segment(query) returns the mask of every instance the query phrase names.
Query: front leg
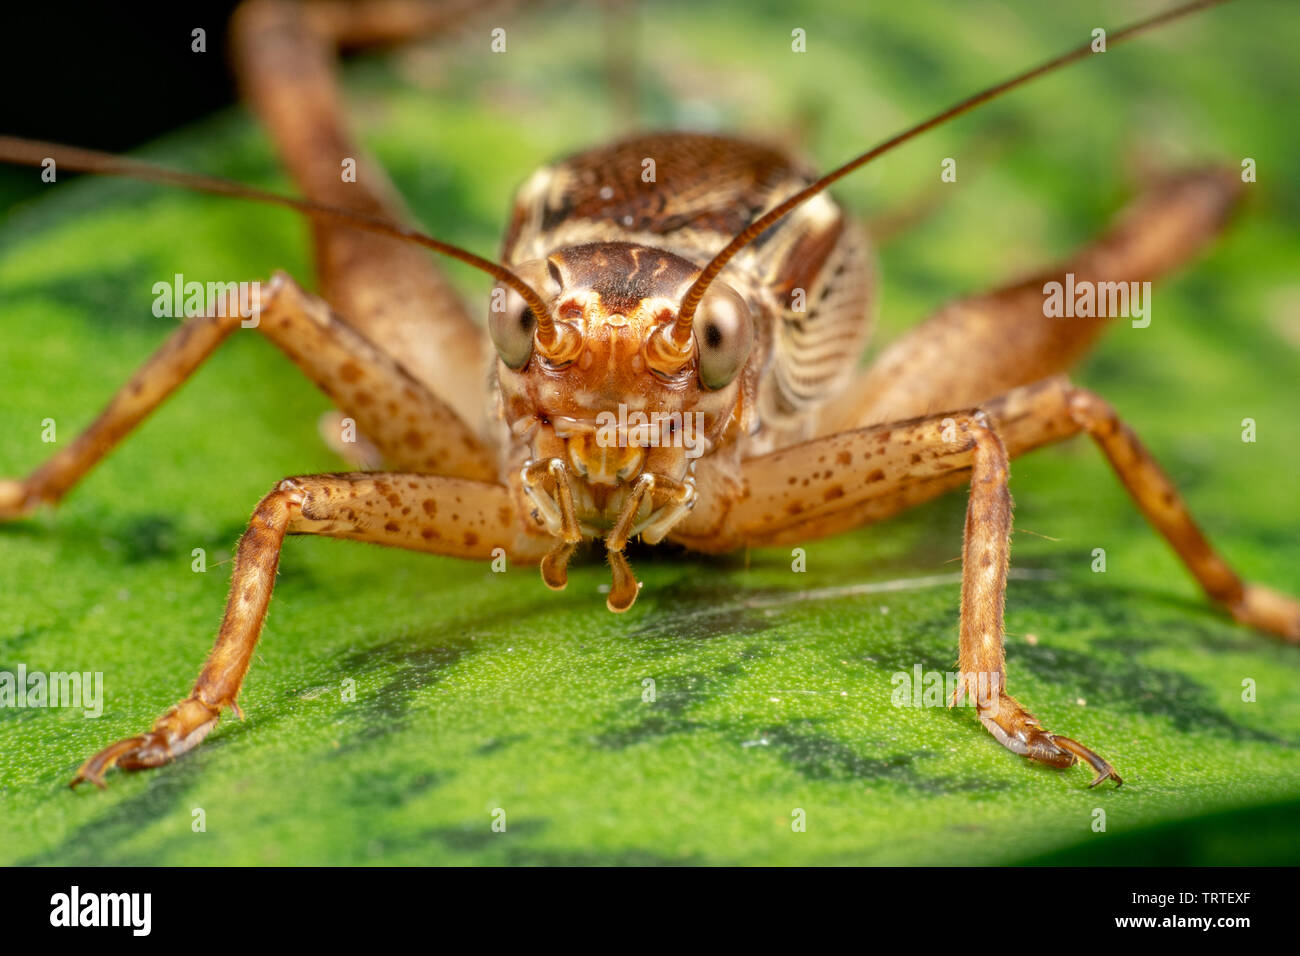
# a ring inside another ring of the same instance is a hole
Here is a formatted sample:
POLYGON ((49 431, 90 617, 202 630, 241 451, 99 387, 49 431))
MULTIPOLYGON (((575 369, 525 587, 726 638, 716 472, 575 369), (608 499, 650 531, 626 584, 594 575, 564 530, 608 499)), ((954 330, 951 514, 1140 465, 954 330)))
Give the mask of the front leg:
MULTIPOLYGON (((1098 772, 1093 785, 1107 779, 1122 781, 1109 762, 1074 740, 1049 732, 1006 691, 1004 640, 1004 602, 1012 525, 1007 448, 984 412, 968 410, 842 433, 749 460, 742 466, 742 485, 725 506, 716 473, 701 469, 701 506, 669 537, 698 550, 729 550, 737 547, 800 543, 893 515, 963 483, 969 483, 970 495, 964 535, 960 619, 959 689, 950 705, 972 696, 982 723, 999 742, 1021 756, 1063 769, 1084 758, 1098 772)), ((1080 428, 1069 415, 1062 384, 1055 382, 1013 393, 998 410, 1017 451, 1076 433, 1080 428)))
MULTIPOLYGON (((1300 645, 1300 601, 1265 586, 1241 580, 1205 538, 1173 484, 1133 432, 1101 398, 1059 376, 1010 391, 984 404, 983 410, 948 413, 847 431, 744 461, 738 482, 717 468, 699 468, 700 506, 671 533, 671 539, 697 550, 715 553, 750 547, 797 544, 890 517, 969 481, 971 490, 964 545, 961 627, 961 672, 1001 681, 1004 675, 1002 618, 1011 511, 1007 482, 1007 459, 1084 432, 1099 445, 1131 497, 1212 599, 1242 623, 1300 645)), ((981 719, 997 739, 1019 754, 1059 766, 1069 766, 1077 756, 1090 762, 1102 779, 1118 779, 1108 763, 1071 739, 1049 734, 998 685, 998 711, 981 707, 981 719)))
POLYGON ((955 706, 968 696, 976 702, 981 722, 998 741, 1017 754, 1059 768, 1071 767, 1081 757, 1098 772, 1090 787, 1109 778, 1122 785, 1122 779, 1105 759, 1073 740, 1046 731, 1036 718, 1005 692, 1004 604, 1012 527, 1012 501, 1008 486, 1010 462, 1004 445, 982 412, 954 423, 970 441, 972 461, 969 501, 964 531, 960 623, 960 685, 950 704, 955 706))
POLYGON ((148 732, 119 741, 90 758, 79 770, 72 786, 87 780, 102 787, 105 773, 115 765, 129 770, 159 766, 192 749, 213 729, 226 706, 239 712, 236 700, 265 620, 284 538, 287 534, 317 534, 485 561, 500 547, 515 561, 534 564, 545 552, 549 540, 526 531, 504 486, 470 480, 415 474, 388 473, 308 476, 283 480, 259 503, 239 544, 224 618, 214 647, 190 695, 167 711, 148 732))

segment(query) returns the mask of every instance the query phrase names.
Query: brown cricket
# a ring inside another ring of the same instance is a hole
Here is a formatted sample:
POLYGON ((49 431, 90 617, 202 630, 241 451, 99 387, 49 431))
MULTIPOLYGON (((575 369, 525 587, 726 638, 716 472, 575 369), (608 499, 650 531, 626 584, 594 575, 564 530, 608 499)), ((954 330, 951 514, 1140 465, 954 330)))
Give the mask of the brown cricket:
MULTIPOLYGON (((299 200, 94 152, 12 138, 0 138, 0 159, 148 179, 294 208, 311 216, 322 300, 278 272, 264 289, 257 327, 351 418, 388 470, 286 477, 259 502, 238 547, 226 611, 214 648, 191 692, 144 733, 113 744, 87 760, 74 779, 101 785, 109 768, 157 768, 196 746, 235 703, 265 619, 285 535, 327 535, 469 559, 539 563, 547 587, 564 588, 567 562, 581 541, 602 538, 613 575, 607 606, 626 612, 640 587, 623 552, 630 539, 669 541, 707 554, 803 542, 881 520, 963 484, 970 488, 962 557, 958 702, 971 697, 988 732, 1012 752, 1062 769, 1084 759, 1102 780, 1122 781, 1112 765, 1085 745, 1049 731, 1005 691, 1003 611, 1012 520, 1007 464, 1016 455, 1085 432, 1096 441, 1138 506, 1214 601, 1243 624, 1300 643, 1300 602, 1241 579, 1208 544, 1167 476, 1104 400, 1061 377, 1102 332, 1106 318, 1045 318, 1043 285, 1066 274, 1100 283, 1150 280, 1187 260, 1224 226, 1242 187, 1234 169, 1196 169, 1153 181, 1110 230, 1063 262, 1026 281, 951 304, 891 345, 865 373, 855 369, 870 329, 875 280, 868 238, 825 193, 826 187, 884 152, 1017 86, 1092 54, 1088 43, 974 95, 819 178, 776 149, 736 139, 682 132, 641 135, 579 154, 533 173, 516 196, 499 266, 402 225, 405 212, 377 166, 361 158, 355 182, 341 181, 340 158, 362 156, 348 131, 333 77, 338 46, 392 43, 437 29, 456 17, 456 10, 390 0, 350 5, 253 0, 236 13, 232 27, 239 79, 306 198, 299 200), (421 245, 455 257, 495 276, 487 340, 421 245), (641 177, 645 157, 658 160, 654 182, 641 177), (493 396, 485 411, 482 380, 490 366, 493 396)), ((241 325, 229 308, 186 320, 76 440, 22 480, 0 481, 0 518, 14 519, 58 500, 241 325)), ((1223 0, 1197 0, 1108 35, 1111 45, 1223 0)))

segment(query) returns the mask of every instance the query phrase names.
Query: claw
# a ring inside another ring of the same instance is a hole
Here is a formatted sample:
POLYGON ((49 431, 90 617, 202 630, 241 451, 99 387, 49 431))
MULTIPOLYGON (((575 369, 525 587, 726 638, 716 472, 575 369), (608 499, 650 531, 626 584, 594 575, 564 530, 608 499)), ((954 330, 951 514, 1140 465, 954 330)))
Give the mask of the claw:
POLYGON ((1098 774, 1089 786, 1095 787, 1107 779, 1113 780, 1118 788, 1124 781, 1107 760, 1075 740, 1046 731, 1034 716, 1026 711, 1012 698, 1003 694, 994 706, 980 713, 980 720, 996 739, 1011 751, 1032 760, 1060 769, 1072 767, 1081 759, 1091 765, 1098 774))
POLYGON ((1089 787, 1094 788, 1107 779, 1113 780, 1117 788, 1123 785, 1123 780, 1113 767, 1102 757, 1071 738, 1055 735, 1049 735, 1054 743, 1090 764, 1098 773, 1097 777, 1090 783, 1089 787))
POLYGON ((215 708, 192 696, 176 705, 159 719, 148 733, 123 739, 96 753, 83 764, 70 784, 73 788, 87 780, 100 789, 105 789, 104 775, 115 766, 125 770, 140 770, 164 765, 198 745, 215 726, 219 718, 220 708, 215 708))
POLYGON ((69 786, 75 789, 82 782, 89 781, 99 789, 106 789, 104 774, 120 761, 119 759, 143 745, 145 740, 144 735, 124 739, 102 750, 87 760, 79 769, 69 786))
POLYGON ((1055 736, 1042 730, 1034 730, 1030 732, 1026 756, 1032 760, 1043 763, 1058 769, 1064 769, 1074 766, 1077 762, 1077 758, 1073 753, 1057 746, 1055 736))

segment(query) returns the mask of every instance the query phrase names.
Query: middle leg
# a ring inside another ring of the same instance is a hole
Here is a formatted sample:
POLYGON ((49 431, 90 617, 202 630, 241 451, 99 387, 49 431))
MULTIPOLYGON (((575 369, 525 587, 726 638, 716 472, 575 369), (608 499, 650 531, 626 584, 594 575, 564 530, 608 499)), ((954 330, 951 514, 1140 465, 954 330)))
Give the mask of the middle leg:
MULTIPOLYGON (((388 354, 329 310, 323 301, 307 294, 284 273, 278 273, 262 292, 256 331, 268 338, 355 421, 359 429, 391 467, 491 481, 497 476, 497 461, 453 411, 388 354)), ((96 420, 72 441, 22 480, 0 479, 0 521, 21 517, 42 504, 55 504, 125 437, 172 395, 229 336, 241 327, 237 309, 224 307, 186 321, 116 394, 96 420)))
MULTIPOLYGON (((749 460, 743 468, 744 491, 730 510, 720 515, 716 506, 699 508, 671 537, 693 547, 714 550, 805 541, 888 516, 968 481, 970 490, 962 555, 959 684, 952 706, 970 698, 982 723, 997 740, 1016 754, 1059 768, 1072 767, 1081 757, 1097 771, 1093 786, 1109 778, 1119 785, 1123 780, 1107 760, 1075 740, 1051 732, 1005 690, 1004 605, 1012 525, 1008 451, 985 412, 970 410, 835 435, 749 460)), ((1068 425, 1047 419, 1042 430, 1068 425)), ((703 502, 717 502, 718 496, 702 493, 703 502)), ((712 476, 699 477, 702 488, 712 476)))

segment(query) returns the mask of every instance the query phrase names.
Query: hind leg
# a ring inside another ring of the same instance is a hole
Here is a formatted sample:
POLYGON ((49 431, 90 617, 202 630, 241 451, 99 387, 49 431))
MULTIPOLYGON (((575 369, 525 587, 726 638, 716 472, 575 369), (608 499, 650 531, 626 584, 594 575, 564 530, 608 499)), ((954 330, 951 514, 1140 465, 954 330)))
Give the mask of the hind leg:
MULTIPOLYGON (((391 43, 452 27, 470 13, 503 5, 480 2, 443 4, 399 2, 315 5, 273 0, 252 0, 237 11, 231 23, 236 71, 245 96, 268 129, 289 172, 307 197, 394 221, 410 221, 410 215, 380 166, 366 156, 350 130, 336 76, 336 50, 339 46, 391 43), (344 160, 356 162, 355 176, 345 180, 342 174, 344 160)), ((483 399, 490 348, 453 288, 423 247, 322 220, 312 224, 317 273, 324 298, 356 329, 395 358, 478 434, 486 425, 483 399)))
POLYGON ((826 435, 872 423, 902 420, 947 409, 974 406, 1016 388, 1065 372, 1083 357, 1113 317, 1049 317, 1044 314, 1044 283, 1063 280, 1066 273, 1091 282, 1149 281, 1187 261, 1221 230, 1240 195, 1241 183, 1235 171, 1210 168, 1178 174, 1159 181, 1130 205, 1107 232, 1057 266, 1026 280, 950 304, 888 346, 863 373, 821 411, 817 433, 826 435))

